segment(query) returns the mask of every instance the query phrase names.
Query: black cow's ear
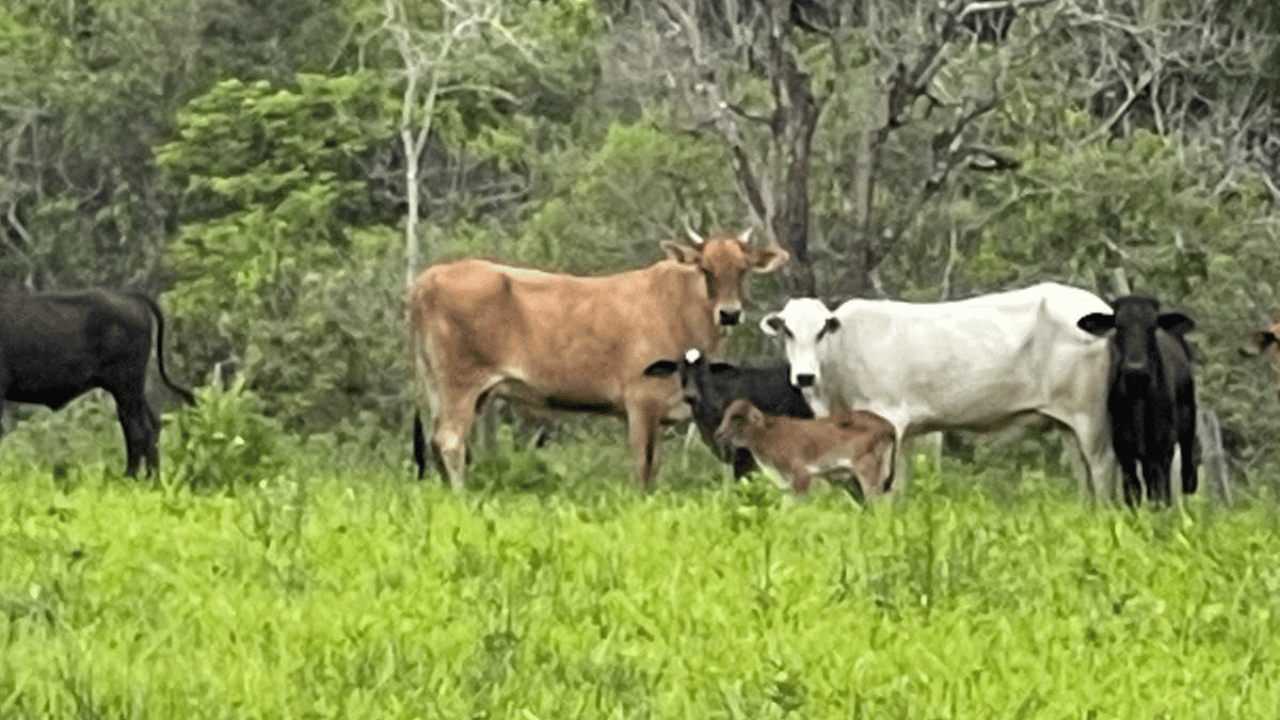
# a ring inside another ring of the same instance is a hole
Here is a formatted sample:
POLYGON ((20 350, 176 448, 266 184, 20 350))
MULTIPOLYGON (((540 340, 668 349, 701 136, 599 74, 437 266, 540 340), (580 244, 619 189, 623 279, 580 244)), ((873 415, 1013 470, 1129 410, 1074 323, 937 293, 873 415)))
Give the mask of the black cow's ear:
POLYGON ((1113 314, 1091 313, 1080 319, 1077 323, 1078 327, 1092 334, 1101 336, 1113 329, 1115 325, 1115 317, 1113 314))
POLYGON ((644 370, 643 375, 651 377, 669 377, 677 371, 678 365, 675 361, 669 360, 660 360, 653 363, 644 370))
POLYGON ((708 367, 710 373, 717 374, 728 371, 733 370, 734 366, 728 363, 722 362, 711 362, 708 367))
POLYGON ((1189 317, 1181 313, 1174 312, 1162 314, 1158 317, 1158 326, 1169 332, 1175 334, 1182 335, 1192 331, 1195 327, 1194 321, 1189 317))

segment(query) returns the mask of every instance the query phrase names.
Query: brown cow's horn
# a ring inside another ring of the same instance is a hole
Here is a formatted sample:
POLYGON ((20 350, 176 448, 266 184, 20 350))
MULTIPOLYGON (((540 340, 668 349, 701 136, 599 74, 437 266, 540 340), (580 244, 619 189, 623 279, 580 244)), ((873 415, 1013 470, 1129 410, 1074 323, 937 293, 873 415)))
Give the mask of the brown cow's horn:
POLYGON ((748 227, 739 234, 739 239, 744 245, 749 244, 751 235, 754 229, 754 225, 750 227, 748 227))
POLYGON ((693 244, 698 247, 702 246, 705 242, 704 238, 694 231, 690 225, 687 217, 682 219, 682 223, 685 231, 688 237, 693 244))

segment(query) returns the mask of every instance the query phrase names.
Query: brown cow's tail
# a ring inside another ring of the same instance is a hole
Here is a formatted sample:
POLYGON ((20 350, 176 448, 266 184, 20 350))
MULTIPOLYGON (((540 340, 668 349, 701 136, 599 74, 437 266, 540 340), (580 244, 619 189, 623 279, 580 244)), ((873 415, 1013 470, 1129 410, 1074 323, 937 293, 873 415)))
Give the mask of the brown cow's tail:
POLYGON ((150 309, 157 321, 156 345, 157 361, 160 376, 164 383, 174 392, 183 398, 188 405, 194 406, 196 402, 195 398, 189 390, 178 385, 169 378, 165 368, 163 351, 164 341, 164 320, 161 310, 155 301, 141 293, 132 293, 132 296, 144 302, 150 309))

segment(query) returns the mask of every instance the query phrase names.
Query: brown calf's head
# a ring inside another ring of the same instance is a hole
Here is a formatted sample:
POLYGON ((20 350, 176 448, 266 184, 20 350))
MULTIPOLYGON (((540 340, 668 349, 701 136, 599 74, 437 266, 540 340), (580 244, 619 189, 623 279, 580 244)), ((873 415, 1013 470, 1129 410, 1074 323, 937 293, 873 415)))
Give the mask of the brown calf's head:
MULTIPOLYGON (((1252 332, 1246 337, 1239 350, 1242 355, 1251 356, 1256 356, 1265 352, 1269 355, 1277 374, 1278 379, 1280 379, 1280 330, 1280 311, 1272 316, 1272 324, 1269 328, 1252 332)), ((1280 390, 1277 397, 1280 398, 1280 390)))
POLYGON ((717 444, 728 458, 737 448, 746 446, 751 438, 765 425, 765 415, 748 400, 739 398, 731 403, 726 409, 721 422, 714 435, 717 444))
POLYGON ((789 259, 789 253, 775 245, 760 247, 749 244, 750 229, 736 237, 715 236, 704 238, 687 228, 690 244, 686 245, 671 241, 664 241, 661 246, 671 259, 684 264, 696 266, 705 278, 707 295, 712 305, 713 321, 718 325, 731 327, 741 320, 743 288, 747 271, 762 273, 773 272, 789 259))

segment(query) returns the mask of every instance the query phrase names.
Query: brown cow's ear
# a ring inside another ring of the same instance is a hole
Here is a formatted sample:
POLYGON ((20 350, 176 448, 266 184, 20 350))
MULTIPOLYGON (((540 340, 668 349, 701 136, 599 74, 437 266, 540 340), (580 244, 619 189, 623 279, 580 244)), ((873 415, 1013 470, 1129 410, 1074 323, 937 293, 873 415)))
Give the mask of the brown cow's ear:
POLYGON ((1192 331, 1195 327, 1194 321, 1189 317, 1181 313, 1174 312, 1162 314, 1158 317, 1158 326, 1170 333, 1182 335, 1192 331))
POLYGON ((753 405, 748 407, 748 419, 751 424, 755 426, 763 426, 765 423, 765 418, 763 413, 760 409, 753 405))
POLYGON ((1078 327, 1092 334, 1100 336, 1105 334, 1115 327, 1115 317, 1113 314, 1091 313, 1080 319, 1077 323, 1078 327))
POLYGON ((765 273, 773 272, 789 260, 790 254, 785 250, 775 245, 772 245, 760 248, 754 248, 750 250, 749 262, 754 272, 765 273))
POLYGON ((667 240, 660 243, 661 247, 671 259, 684 264, 697 264, 701 258, 701 252, 694 248, 673 241, 667 240))
POLYGON ((1239 348, 1239 352, 1243 355, 1248 356, 1255 356, 1259 354, 1267 347, 1272 344, 1278 342, 1276 337, 1271 331, 1257 331, 1249 334, 1239 348))

